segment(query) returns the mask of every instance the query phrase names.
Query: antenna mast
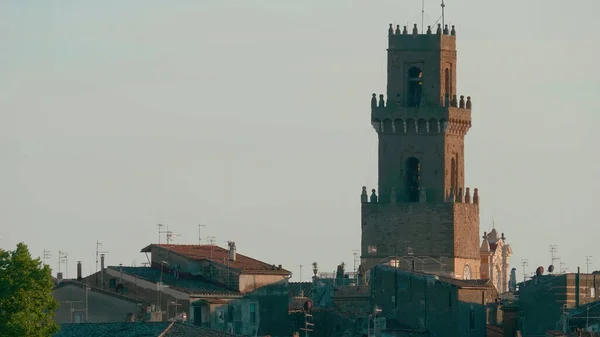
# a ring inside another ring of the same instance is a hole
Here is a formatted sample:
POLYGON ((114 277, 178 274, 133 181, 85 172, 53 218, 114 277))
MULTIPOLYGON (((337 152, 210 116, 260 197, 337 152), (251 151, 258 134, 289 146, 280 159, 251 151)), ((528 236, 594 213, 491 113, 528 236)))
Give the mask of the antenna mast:
POLYGON ((60 250, 58 255, 59 265, 59 272, 61 263, 64 263, 65 265, 65 278, 68 279, 68 256, 67 252, 61 251, 60 250))
POLYGON ((557 251, 558 247, 557 245, 550 245, 549 248, 549 250, 551 254, 551 264, 554 265, 555 265, 555 261, 559 260, 559 258, 554 256, 557 251))
POLYGON ((51 252, 48 250, 44 249, 43 252, 43 263, 44 265, 48 265, 46 261, 49 260, 51 256, 51 252))
POLYGON ((528 260, 526 259, 522 259, 521 262, 521 264, 523 268, 523 273, 524 283, 526 280, 526 272, 525 267, 528 266, 528 260))
POLYGON ((441 9, 442 7, 442 28, 445 27, 445 5, 444 0, 442 0, 441 9))
POLYGON ((357 262, 359 259, 359 255, 360 251, 358 250, 353 250, 354 260, 354 271, 356 274, 357 270, 357 262))
POLYGON ((206 225, 198 224, 198 244, 201 245, 201 227, 206 227, 206 225))
POLYGON ((424 24, 425 8, 425 0, 422 0, 422 4, 421 19, 422 19, 421 26, 421 33, 424 33, 424 24))
POLYGON ((585 256, 586 272, 587 273, 589 274, 589 268, 592 263, 591 258, 593 257, 591 256, 585 256))

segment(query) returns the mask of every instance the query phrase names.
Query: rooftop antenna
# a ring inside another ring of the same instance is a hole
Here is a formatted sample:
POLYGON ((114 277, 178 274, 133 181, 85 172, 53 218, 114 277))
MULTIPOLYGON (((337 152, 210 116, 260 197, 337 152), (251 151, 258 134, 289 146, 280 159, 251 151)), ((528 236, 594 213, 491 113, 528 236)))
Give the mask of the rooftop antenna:
POLYGON ((168 244, 169 244, 174 240, 176 236, 181 236, 178 234, 176 234, 169 230, 167 225, 166 237, 167 243, 168 244))
POLYGON ((43 263, 44 265, 48 265, 46 261, 50 259, 51 257, 51 252, 48 250, 44 249, 43 252, 43 263))
POLYGON ((521 264, 523 268, 523 273, 524 283, 526 280, 526 272, 525 267, 528 266, 528 260, 526 259, 522 259, 521 262, 521 264))
POLYGON ((201 245, 201 227, 206 227, 206 225, 198 224, 198 244, 201 245))
POLYGON ((424 31, 424 26, 425 8, 425 0, 422 0, 422 4, 421 19, 422 19, 421 26, 421 32, 423 35, 424 31))
POLYGON ((593 257, 591 256, 585 256, 586 272, 587 273, 589 274, 589 268, 592 263, 591 258, 593 257))
POLYGON ((444 0, 442 0, 441 6, 442 10, 442 27, 445 27, 445 5, 444 0))
POLYGON ((215 241, 216 238, 213 236, 209 236, 207 239, 209 240, 210 248, 210 259, 212 262, 213 258, 213 248, 215 241))
POLYGON ((549 250, 551 254, 551 265, 555 265, 555 261, 559 260, 559 258, 554 256, 557 251, 558 247, 557 245, 550 245, 549 248, 549 250))
POLYGON ((356 274, 357 270, 357 262, 359 258, 359 255, 360 251, 358 250, 353 250, 354 262, 354 271, 356 274))
POLYGON ((68 279, 68 256, 67 252, 61 251, 58 252, 59 273, 60 271, 60 267, 61 263, 64 263, 65 265, 65 278, 68 279))
POLYGON ((161 234, 165 234, 168 233, 168 226, 168 225, 161 224, 157 224, 158 232, 158 244, 160 245, 161 234), (167 229, 166 231, 163 231, 160 229, 164 227, 166 227, 167 229))
POLYGON ((303 265, 301 263, 299 266, 300 273, 299 276, 299 282, 302 282, 302 269, 303 265))
POLYGON ((98 259, 100 254, 105 254, 109 252, 105 251, 101 251, 100 248, 102 245, 102 243, 101 242, 97 240, 96 245, 96 277, 95 275, 96 281, 96 286, 98 283, 98 271, 99 273, 98 264, 98 259))

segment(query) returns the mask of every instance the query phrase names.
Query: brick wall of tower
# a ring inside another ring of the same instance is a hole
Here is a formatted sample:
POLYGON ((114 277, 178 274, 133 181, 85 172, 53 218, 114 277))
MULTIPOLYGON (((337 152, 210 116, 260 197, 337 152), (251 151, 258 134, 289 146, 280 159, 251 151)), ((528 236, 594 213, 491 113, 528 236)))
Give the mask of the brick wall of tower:
MULTIPOLYGON (((422 203, 404 203, 396 204, 362 203, 361 225, 362 229, 362 260, 366 269, 382 260, 395 255, 406 256, 411 248, 414 256, 427 256, 437 259, 441 259, 444 264, 444 271, 462 275, 462 271, 466 262, 471 266, 472 277, 478 278, 480 261, 478 242, 479 234, 479 205, 470 203, 440 203, 436 204, 422 203), (377 248, 377 254, 368 252, 371 245, 377 248)), ((428 269, 435 269, 435 266, 429 265, 428 269)))

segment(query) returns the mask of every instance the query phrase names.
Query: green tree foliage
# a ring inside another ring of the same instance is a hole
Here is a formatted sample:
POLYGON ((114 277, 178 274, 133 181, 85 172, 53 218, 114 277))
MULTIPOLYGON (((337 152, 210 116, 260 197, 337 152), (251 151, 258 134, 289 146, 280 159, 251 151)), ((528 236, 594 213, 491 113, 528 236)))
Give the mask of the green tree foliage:
POLYGON ((52 297, 53 283, 49 266, 42 266, 40 259, 32 259, 27 246, 20 242, 14 251, 6 251, 0 250, 0 336, 7 337, 41 337, 51 336, 57 332, 59 327, 53 320, 54 312, 58 306, 58 302, 52 297))

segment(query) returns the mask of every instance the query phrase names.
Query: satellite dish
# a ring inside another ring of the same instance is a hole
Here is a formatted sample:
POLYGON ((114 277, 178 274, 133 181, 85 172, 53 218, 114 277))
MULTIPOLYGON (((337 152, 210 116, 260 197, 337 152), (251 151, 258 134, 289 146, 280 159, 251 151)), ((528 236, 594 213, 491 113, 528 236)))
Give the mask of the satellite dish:
POLYGON ((536 270, 536 276, 538 276, 538 277, 543 275, 544 271, 544 268, 541 266, 539 266, 536 270))
POLYGON ((554 265, 550 265, 548 268, 548 272, 551 273, 553 273, 554 269, 554 265))

